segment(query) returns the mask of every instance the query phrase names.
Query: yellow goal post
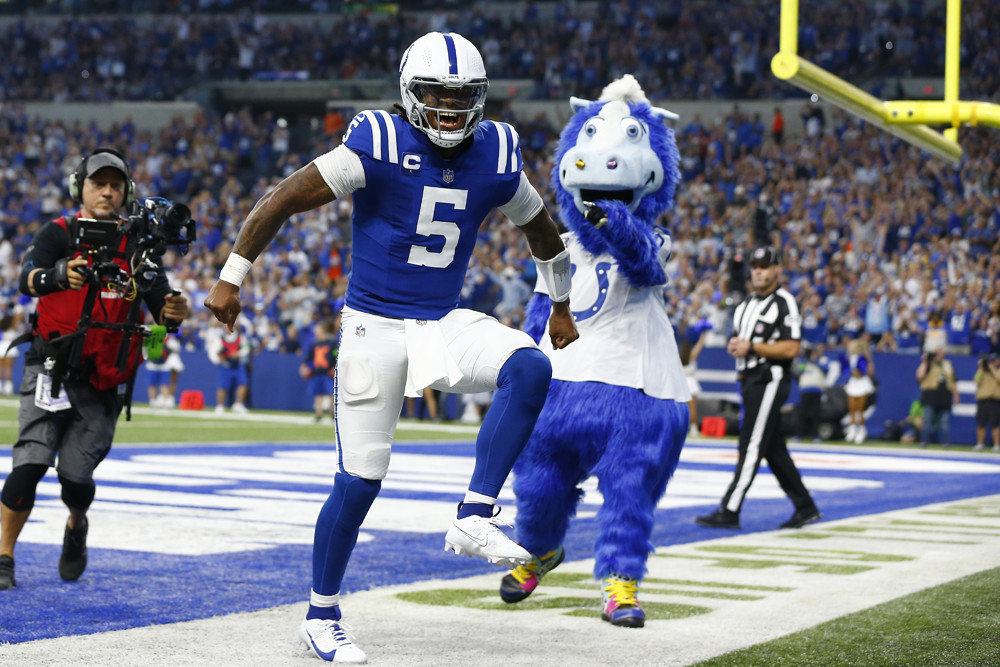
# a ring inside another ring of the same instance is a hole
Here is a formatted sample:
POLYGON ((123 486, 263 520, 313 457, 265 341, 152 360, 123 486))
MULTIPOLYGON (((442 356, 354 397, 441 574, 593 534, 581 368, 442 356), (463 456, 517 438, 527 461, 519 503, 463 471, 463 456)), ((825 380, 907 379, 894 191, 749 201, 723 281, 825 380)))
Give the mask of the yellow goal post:
POLYGON ((1000 127, 1000 105, 984 102, 959 101, 959 66, 961 19, 961 0, 947 0, 945 71, 944 99, 940 101, 882 101, 798 55, 798 26, 799 0, 781 0, 779 52, 772 58, 771 67, 775 76, 829 101, 837 106, 954 165, 962 163, 963 151, 957 140, 957 128, 962 124, 1000 127), (949 126, 942 134, 928 124, 949 126))

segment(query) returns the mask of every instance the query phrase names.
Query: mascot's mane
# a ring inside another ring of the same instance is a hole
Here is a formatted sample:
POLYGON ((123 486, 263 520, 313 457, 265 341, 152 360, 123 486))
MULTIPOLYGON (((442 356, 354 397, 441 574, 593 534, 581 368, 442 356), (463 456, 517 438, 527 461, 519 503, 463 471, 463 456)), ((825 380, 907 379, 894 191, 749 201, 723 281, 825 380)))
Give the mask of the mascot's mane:
POLYGON ((559 166, 564 155, 574 145, 585 122, 591 117, 597 115, 608 101, 619 100, 626 102, 633 116, 645 123, 649 129, 651 147, 659 158, 663 167, 664 177, 663 185, 659 190, 645 195, 633 214, 635 218, 652 226, 660 215, 673 205, 676 189, 680 181, 679 154, 673 130, 663 122, 664 118, 677 119, 676 114, 651 105, 639 84, 632 75, 626 75, 604 87, 600 99, 590 102, 573 98, 571 103, 576 112, 561 133, 555 157, 552 178, 563 221, 571 229, 576 232, 584 246, 597 253, 605 244, 593 227, 585 222, 582 214, 576 207, 573 197, 562 185, 559 174, 559 166))

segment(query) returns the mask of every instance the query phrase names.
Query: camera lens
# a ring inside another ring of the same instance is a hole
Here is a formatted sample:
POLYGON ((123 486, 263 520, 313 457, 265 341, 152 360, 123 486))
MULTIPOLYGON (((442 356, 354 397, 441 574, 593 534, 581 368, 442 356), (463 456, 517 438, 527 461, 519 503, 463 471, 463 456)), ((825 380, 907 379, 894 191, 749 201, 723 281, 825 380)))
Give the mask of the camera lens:
POLYGON ((179 203, 172 203, 163 216, 163 223, 165 227, 171 230, 180 230, 191 218, 191 211, 185 204, 179 203))

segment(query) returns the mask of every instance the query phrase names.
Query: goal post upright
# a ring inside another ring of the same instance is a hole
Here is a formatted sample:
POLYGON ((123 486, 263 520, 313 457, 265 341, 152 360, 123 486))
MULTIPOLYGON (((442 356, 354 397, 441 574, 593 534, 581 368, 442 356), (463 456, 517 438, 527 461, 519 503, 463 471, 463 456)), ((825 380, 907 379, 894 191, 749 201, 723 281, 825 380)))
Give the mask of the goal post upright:
POLYGON ((799 0, 781 0, 779 51, 772 59, 771 66, 775 76, 809 92, 817 94, 843 109, 954 165, 960 164, 963 156, 962 148, 956 141, 958 125, 963 122, 978 123, 1000 127, 1000 106, 986 103, 965 103, 958 101, 960 18, 960 0, 948 0, 948 13, 946 65, 946 101, 932 102, 884 102, 818 66, 800 57, 797 52, 799 0), (953 132, 943 134, 929 127, 927 122, 949 124, 953 132))

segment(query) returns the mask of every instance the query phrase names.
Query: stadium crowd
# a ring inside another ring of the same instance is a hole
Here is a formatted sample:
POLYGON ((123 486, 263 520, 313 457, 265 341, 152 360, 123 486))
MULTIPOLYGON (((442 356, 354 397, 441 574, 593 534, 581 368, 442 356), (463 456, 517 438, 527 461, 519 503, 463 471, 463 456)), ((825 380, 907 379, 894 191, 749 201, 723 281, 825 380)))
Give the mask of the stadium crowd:
MULTIPOLYGON (((806 342, 831 342, 867 334, 876 350, 919 352, 926 338, 943 339, 953 352, 1000 351, 1000 155, 1000 135, 990 129, 962 128, 960 141, 968 156, 960 171, 928 158, 911 146, 830 107, 803 102, 804 137, 791 142, 734 103, 726 117, 681 119, 676 129, 683 162, 683 182, 675 210, 662 220, 676 241, 665 298, 680 334, 694 338, 711 327, 707 345, 721 345, 728 333, 727 306, 744 290, 744 249, 766 240, 784 249, 786 282, 801 304, 806 342)), ((350 53, 372 71, 353 75, 391 76, 411 18, 354 15, 337 24, 345 42, 331 41, 322 24, 282 24, 265 15, 246 12, 233 17, 170 17, 141 29, 122 16, 96 30, 95 24, 15 22, 5 28, 14 61, 0 77, 5 101, 0 108, 0 227, 0 309, 20 316, 31 301, 17 293, 18 260, 41 222, 74 209, 64 183, 82 153, 98 145, 113 145, 128 153, 140 196, 158 195, 188 203, 199 223, 199 241, 185 258, 166 257, 176 283, 189 293, 198 312, 182 336, 187 348, 202 348, 211 315, 199 306, 229 253, 229 243, 252 204, 277 181, 338 143, 339 136, 319 136, 309 145, 294 145, 285 123, 271 114, 205 112, 154 132, 138 131, 132 122, 104 126, 32 119, 19 100, 157 98, 127 86, 155 84, 171 94, 189 84, 176 77, 223 78, 241 74, 234 39, 251 32, 271 62, 254 61, 250 69, 306 67, 314 77, 341 76, 328 68, 345 62, 346 41, 366 35, 350 53), (127 61, 120 75, 92 77, 91 87, 50 74, 88 57, 127 61), (133 52, 136 38, 155 46, 133 52), (192 58, 210 63, 201 71, 192 58)), ((483 42, 491 76, 535 76, 550 88, 544 96, 587 95, 634 64, 651 98, 732 96, 737 89, 706 90, 706 58, 720 60, 734 82, 741 45, 754 44, 762 54, 772 52, 765 28, 776 19, 755 3, 734 3, 733 10, 699 18, 718 29, 685 30, 684 24, 708 5, 667 3, 652 17, 637 2, 599 3, 609 19, 598 23, 577 18, 576 3, 557 3, 551 25, 533 19, 531 2, 513 30, 497 31, 483 2, 462 15, 428 14, 426 28, 454 27, 483 42), (580 63, 605 63, 582 79, 549 71, 578 56, 580 63), (661 43, 679 43, 680 66, 659 62, 648 48, 661 43), (690 87, 676 74, 693 67, 700 85, 690 87), (502 48, 490 44, 500 32, 510 37, 502 48), (616 45, 605 53, 588 50, 595 44, 616 45), (570 44, 550 55, 547 44, 570 44), (720 49, 711 42, 729 34, 720 49)), ((293 218, 246 281, 247 321, 262 349, 295 352, 308 348, 314 325, 339 311, 350 267, 350 202, 346 200, 293 218)), ((484 222, 463 298, 466 306, 492 313, 517 327, 534 281, 534 265, 516 230, 496 212, 484 222)), ((815 59, 829 66, 865 67, 864 44, 873 25, 911 35, 899 43, 930 43, 937 54, 941 26, 929 27, 938 8, 875 3, 849 21, 838 4, 824 3, 804 12, 804 49, 825 49, 847 39, 846 61, 815 59)), ((526 171, 554 211, 558 210, 547 186, 558 129, 544 115, 517 119, 526 171)), ((970 74, 962 82, 979 100, 997 95, 996 72, 981 66, 982 59, 996 61, 996 49, 971 28, 962 43, 970 74)), ((759 59, 745 95, 784 96, 793 89, 766 82, 759 59)), ((965 21, 986 21, 997 8, 970 1, 963 6, 965 21)), ((921 61, 895 53, 881 67, 921 61)), ((515 121, 512 106, 495 111, 515 121)))
MULTIPOLYGON (((328 13, 341 3, 205 0, 158 3, 174 13, 29 18, 26 14, 0 23, 0 34, 8 47, 5 67, 0 74, 0 97, 7 100, 90 101, 175 99, 199 83, 224 79, 273 78, 314 79, 392 79, 406 36, 432 30, 455 30, 479 44, 492 79, 532 79, 535 99, 563 99, 573 94, 593 99, 605 84, 625 73, 635 73, 652 99, 775 99, 798 95, 769 74, 769 59, 777 50, 778 2, 753 1, 640 3, 634 0, 510 4, 476 1, 461 10, 328 13), (275 16, 268 11, 317 12, 275 16)), ((939 76, 943 70, 945 3, 883 1, 848 5, 832 0, 804 3, 800 12, 799 52, 809 60, 852 81, 863 80, 877 97, 893 76, 939 76)), ((989 30, 1000 22, 1000 7, 985 0, 966 0, 962 7, 962 59, 969 76, 962 79, 962 99, 997 100, 1000 83, 994 64, 1000 52, 989 30)), ((149 2, 93 2, 95 11, 150 11, 149 2)))

